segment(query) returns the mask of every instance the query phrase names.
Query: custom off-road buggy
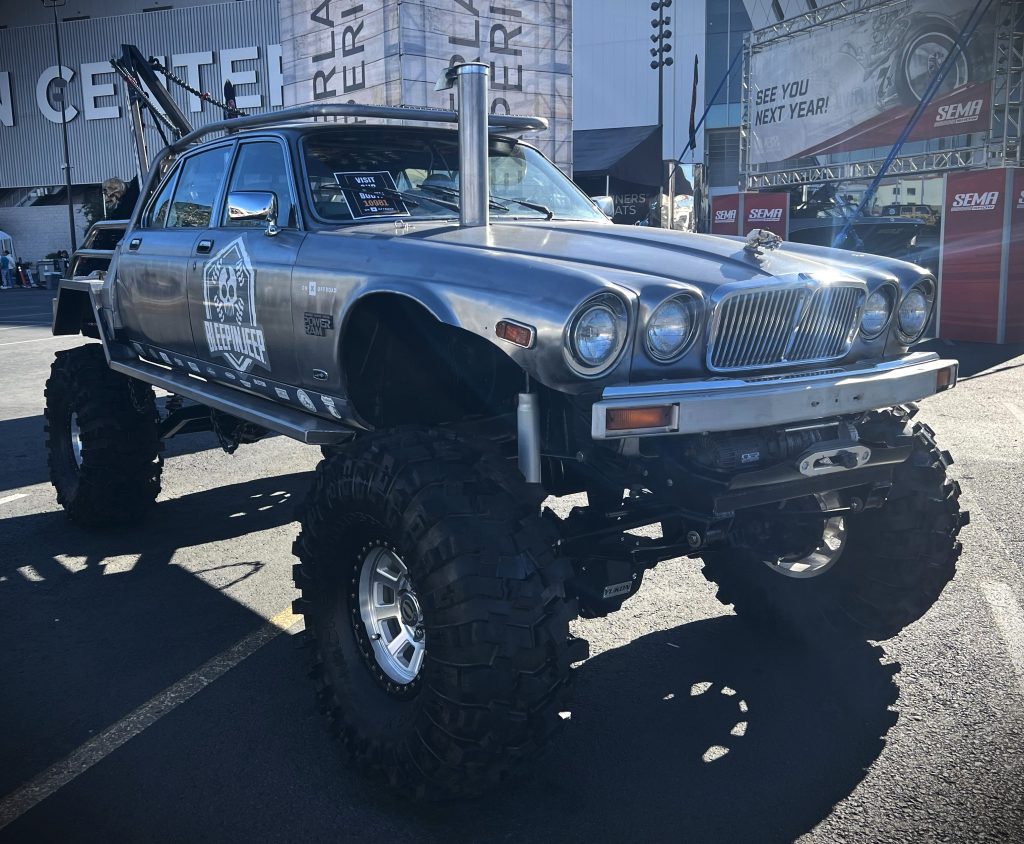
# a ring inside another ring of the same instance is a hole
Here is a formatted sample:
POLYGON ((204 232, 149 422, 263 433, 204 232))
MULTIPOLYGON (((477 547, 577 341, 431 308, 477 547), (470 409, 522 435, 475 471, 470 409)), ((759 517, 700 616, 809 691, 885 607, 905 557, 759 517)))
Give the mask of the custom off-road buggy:
POLYGON ((89 525, 137 519, 159 493, 161 440, 183 432, 213 430, 228 450, 274 431, 324 449, 295 543, 296 609, 305 619, 319 701, 348 755, 397 785, 431 796, 473 794, 499 781, 548 742, 563 719, 572 664, 586 657, 586 644, 569 633, 572 617, 607 615, 637 592, 646 570, 671 557, 700 558, 722 601, 753 618, 872 639, 889 638, 929 609, 953 574, 964 513, 930 429, 913 421, 913 402, 955 386, 957 362, 907 350, 926 330, 936 281, 915 265, 823 248, 785 244, 756 231, 748 241, 613 225, 542 154, 514 137, 541 119, 486 115, 486 67, 468 63, 450 71, 459 88, 459 113, 346 105, 303 107, 225 121, 185 134, 159 155, 130 222, 97 227, 56 300, 54 331, 102 341, 57 354, 46 396, 51 474, 60 502, 74 521, 89 525), (458 131, 428 126, 300 122, 312 116, 458 123, 458 131), (541 506, 547 496, 584 492, 589 503, 562 519, 541 506), (634 535, 633 528, 656 524, 661 538, 634 535), (174 395, 158 412, 153 386, 174 395))

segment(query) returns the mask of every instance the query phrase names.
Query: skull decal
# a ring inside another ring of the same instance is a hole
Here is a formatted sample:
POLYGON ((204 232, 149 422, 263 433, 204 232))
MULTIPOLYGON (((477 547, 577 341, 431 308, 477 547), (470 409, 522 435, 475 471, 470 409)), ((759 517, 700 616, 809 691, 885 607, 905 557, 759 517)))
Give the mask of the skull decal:
POLYGON ((204 328, 211 357, 222 356, 235 370, 248 371, 256 364, 270 372, 263 332, 256 320, 255 273, 245 247, 243 238, 236 238, 204 265, 204 328))

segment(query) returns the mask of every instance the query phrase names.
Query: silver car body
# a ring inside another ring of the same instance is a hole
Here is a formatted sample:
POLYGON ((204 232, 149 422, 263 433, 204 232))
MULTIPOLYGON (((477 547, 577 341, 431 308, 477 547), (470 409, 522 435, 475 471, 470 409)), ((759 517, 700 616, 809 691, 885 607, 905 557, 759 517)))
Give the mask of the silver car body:
MULTIPOLYGON (((753 250, 740 239, 614 225, 606 221, 545 220, 529 214, 467 228, 455 220, 408 219, 341 225, 316 220, 301 181, 300 139, 330 127, 308 126, 241 132, 185 151, 165 178, 173 180, 191 155, 220 147, 230 162, 239 144, 268 139, 288 151, 290 201, 299 211, 294 223, 269 236, 264 227, 165 228, 146 224, 151 205, 140 203, 101 287, 91 284, 101 318, 142 360, 350 428, 370 427, 349 400, 341 349, 354 307, 369 296, 392 295, 415 301, 441 322, 489 341, 533 379, 558 392, 594 398, 593 438, 738 429, 801 421, 917 400, 955 383, 956 364, 933 355, 909 355, 891 320, 874 340, 858 330, 865 301, 878 288, 889 286, 894 307, 915 284, 935 285, 922 269, 899 261, 822 248, 788 244, 753 250), (803 311, 821 290, 850 290, 839 325, 826 313, 813 330, 846 336, 823 357, 806 342, 803 356, 773 360, 737 357, 730 366, 716 361, 715 347, 730 343, 729 331, 764 334, 773 321, 785 344, 808 327, 752 298, 749 311, 727 316, 727 303, 738 296, 788 290, 801 297, 803 311), (605 293, 624 303, 628 324, 624 346, 615 363, 592 378, 570 364, 566 331, 581 305, 605 293), (698 327, 687 351, 666 364, 647 352, 643 337, 650 315, 667 297, 686 292, 698 303, 698 327), (609 431, 602 415, 608 407, 649 406, 652 402, 674 406, 673 421, 659 429, 609 431), (532 327, 534 339, 527 349, 499 338, 494 329, 501 319, 532 327)), ((225 220, 226 186, 217 188, 212 220, 225 220)))

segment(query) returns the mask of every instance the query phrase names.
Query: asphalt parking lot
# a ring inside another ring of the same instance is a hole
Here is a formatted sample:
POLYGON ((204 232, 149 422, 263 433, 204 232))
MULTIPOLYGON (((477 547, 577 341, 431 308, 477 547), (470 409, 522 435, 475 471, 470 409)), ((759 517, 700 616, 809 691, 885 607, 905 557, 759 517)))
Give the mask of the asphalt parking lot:
POLYGON ((756 635, 716 601, 693 561, 674 561, 657 568, 619 614, 577 625, 593 656, 577 670, 576 706, 564 736, 525 780, 480 801, 422 808, 360 779, 337 760, 314 705, 290 612, 294 506, 304 493, 320 453, 277 436, 226 456, 208 434, 183 437, 168 443, 160 504, 145 525, 93 534, 71 526, 58 508, 47 478, 42 415, 43 386, 54 351, 81 343, 81 338, 51 338, 45 291, 4 291, 0 301, 0 842, 364 841, 535 842, 1024 841, 1024 530, 1024 347, 934 346, 964 361, 960 388, 926 402, 922 413, 957 459, 954 469, 971 513, 958 575, 928 616, 892 641, 836 651, 756 635))

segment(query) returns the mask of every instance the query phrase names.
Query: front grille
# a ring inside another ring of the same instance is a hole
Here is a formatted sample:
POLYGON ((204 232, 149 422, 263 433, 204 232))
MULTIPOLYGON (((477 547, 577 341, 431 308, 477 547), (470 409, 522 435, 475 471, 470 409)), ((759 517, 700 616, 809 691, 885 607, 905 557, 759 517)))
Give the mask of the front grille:
POLYGON ((862 286, 841 285, 784 287, 728 294, 719 304, 709 340, 708 365, 711 370, 721 371, 765 368, 835 360, 847 353, 854 337, 865 296, 862 286))

